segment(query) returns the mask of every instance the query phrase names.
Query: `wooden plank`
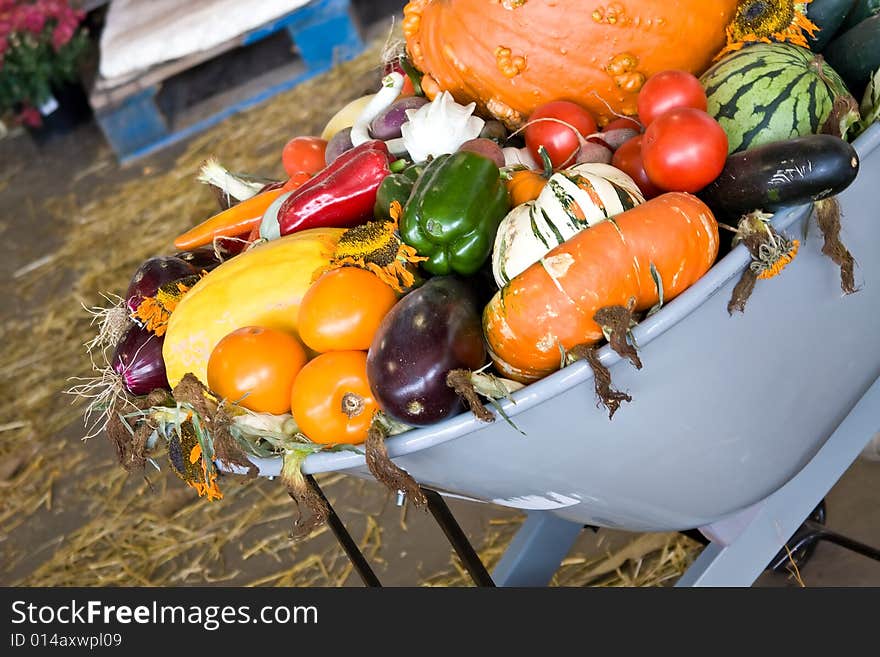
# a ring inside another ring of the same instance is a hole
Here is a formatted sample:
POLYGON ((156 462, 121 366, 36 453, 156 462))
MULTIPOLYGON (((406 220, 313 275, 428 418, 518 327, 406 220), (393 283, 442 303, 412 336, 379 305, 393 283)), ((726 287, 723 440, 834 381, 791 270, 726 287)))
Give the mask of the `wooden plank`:
POLYGON ((99 87, 109 81, 98 81, 91 96, 93 109, 119 160, 124 164, 150 154, 194 135, 232 115, 254 106, 345 60, 355 56, 363 50, 363 42, 351 18, 349 0, 317 0, 292 12, 280 20, 237 37, 234 45, 240 45, 246 40, 251 43, 284 29, 288 31, 300 54, 291 63, 265 71, 232 89, 212 95, 181 112, 163 116, 155 103, 155 96, 162 81, 231 49, 228 43, 156 68, 137 78, 119 86, 103 89, 99 87))
POLYGON ((212 95, 180 111, 176 112, 171 123, 171 130, 175 132, 183 130, 195 124, 207 116, 213 116, 231 107, 237 107, 240 102, 257 97, 265 90, 276 88, 292 80, 301 80, 306 70, 305 64, 299 57, 288 64, 276 67, 264 72, 242 84, 221 92, 212 95))
POLYGON ((165 80, 242 45, 243 38, 241 36, 213 47, 150 69, 122 82, 108 80, 98 77, 90 97, 93 109, 97 109, 120 102, 121 100, 142 90, 159 84, 165 80))
POLYGON ((208 49, 193 53, 187 56, 158 65, 150 69, 117 79, 104 79, 98 75, 90 94, 90 102, 94 111, 118 103, 124 98, 160 84, 165 80, 238 47, 251 44, 271 34, 284 29, 301 21, 303 12, 309 13, 317 9, 323 11, 326 4, 336 5, 338 0, 320 0, 319 2, 298 7, 289 13, 272 21, 208 49))
POLYGON ((320 69, 308 69, 300 60, 292 64, 267 72, 243 86, 249 90, 248 95, 242 92, 242 86, 217 95, 229 103, 224 106, 215 101, 215 96, 193 106, 175 118, 168 134, 141 148, 128 152, 118 153, 121 164, 127 164, 195 135, 233 115, 257 105, 284 91, 291 89, 303 81, 324 71, 320 69))
POLYGON ((167 122, 156 105, 155 96, 157 88, 143 90, 140 94, 129 96, 117 106, 105 111, 95 111, 95 118, 117 155, 135 151, 161 139, 169 132, 167 122))

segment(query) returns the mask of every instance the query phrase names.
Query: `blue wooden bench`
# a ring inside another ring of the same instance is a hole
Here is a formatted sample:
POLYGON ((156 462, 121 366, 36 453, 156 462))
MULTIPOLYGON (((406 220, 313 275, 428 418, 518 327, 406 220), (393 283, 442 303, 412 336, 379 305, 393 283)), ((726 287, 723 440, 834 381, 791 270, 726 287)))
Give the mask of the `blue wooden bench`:
POLYGON ((113 87, 97 78, 89 95, 96 120, 120 161, 124 163, 143 157, 199 133, 232 115, 249 108, 295 86, 303 81, 328 70, 335 64, 355 56, 363 50, 363 41, 351 17, 349 0, 315 0, 290 13, 209 50, 159 65, 145 71, 135 79, 113 87), (236 48, 250 45, 280 31, 287 31, 299 57, 289 65, 266 72, 238 88, 220 94, 184 118, 165 116, 155 100, 163 82, 195 66, 236 48))

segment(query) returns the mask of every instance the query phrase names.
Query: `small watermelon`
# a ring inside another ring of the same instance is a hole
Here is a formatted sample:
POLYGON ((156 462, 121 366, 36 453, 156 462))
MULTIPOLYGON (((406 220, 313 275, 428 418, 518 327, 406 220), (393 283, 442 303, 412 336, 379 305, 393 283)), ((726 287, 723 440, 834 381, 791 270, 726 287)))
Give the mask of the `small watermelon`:
MULTIPOLYGON (((749 46, 725 56, 700 77, 708 98, 708 113, 718 121, 728 136, 730 153, 741 151, 769 143, 822 132, 834 109, 835 101, 850 108, 856 104, 842 79, 821 57, 804 48, 786 43, 760 44, 749 46)), ((857 115, 841 123, 845 126, 858 119, 857 115)))

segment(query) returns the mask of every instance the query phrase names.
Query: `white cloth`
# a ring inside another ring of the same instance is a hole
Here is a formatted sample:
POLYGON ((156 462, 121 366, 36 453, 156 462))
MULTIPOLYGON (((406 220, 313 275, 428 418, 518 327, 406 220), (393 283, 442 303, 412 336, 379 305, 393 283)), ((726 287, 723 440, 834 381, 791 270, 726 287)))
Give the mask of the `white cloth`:
POLYGON ((309 2, 307 0, 111 0, 100 45, 100 74, 104 79, 125 78, 159 64, 214 47, 282 16, 309 2))

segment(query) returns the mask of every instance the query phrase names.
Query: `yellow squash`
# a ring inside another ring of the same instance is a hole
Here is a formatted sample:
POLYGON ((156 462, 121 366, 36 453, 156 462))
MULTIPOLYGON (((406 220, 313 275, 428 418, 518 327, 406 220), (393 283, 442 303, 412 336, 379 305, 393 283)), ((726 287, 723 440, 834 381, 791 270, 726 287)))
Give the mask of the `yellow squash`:
POLYGON ((344 129, 352 126, 375 95, 376 94, 370 94, 354 99, 338 111, 328 122, 321 134, 321 138, 329 141, 335 135, 340 131, 344 129))
POLYGON ((170 317, 162 352, 169 383, 174 387, 187 372, 192 372, 202 383, 207 383, 207 363, 214 346, 228 333, 244 326, 259 325, 296 334, 298 309, 303 296, 310 286, 315 271, 328 265, 334 249, 344 229, 318 228, 296 233, 256 247, 222 264, 199 281, 183 298, 170 317))

